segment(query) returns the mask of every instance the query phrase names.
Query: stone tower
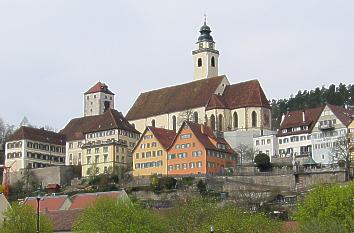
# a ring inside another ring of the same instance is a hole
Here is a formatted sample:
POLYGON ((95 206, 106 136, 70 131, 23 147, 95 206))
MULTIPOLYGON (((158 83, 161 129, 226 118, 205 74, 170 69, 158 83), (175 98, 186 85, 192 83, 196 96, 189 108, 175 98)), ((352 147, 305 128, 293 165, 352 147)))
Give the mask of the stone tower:
POLYGON ((114 93, 109 90, 107 85, 103 83, 99 82, 84 93, 84 116, 90 116, 103 114, 108 108, 110 108, 114 109, 114 93))
POLYGON ((206 23, 206 19, 204 19, 204 23, 200 30, 200 35, 197 42, 196 41, 197 49, 192 52, 194 63, 194 80, 198 80, 206 78, 218 76, 218 63, 219 51, 215 49, 215 42, 210 34, 211 32, 210 27, 206 23))

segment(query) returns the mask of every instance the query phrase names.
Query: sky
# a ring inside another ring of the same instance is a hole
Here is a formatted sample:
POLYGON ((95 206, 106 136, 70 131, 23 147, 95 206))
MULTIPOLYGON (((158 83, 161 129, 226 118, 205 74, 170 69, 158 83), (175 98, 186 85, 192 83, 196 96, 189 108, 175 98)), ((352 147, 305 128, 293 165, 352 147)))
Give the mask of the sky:
POLYGON ((269 99, 287 98, 296 91, 335 83, 354 84, 354 1, 350 0, 266 0, 250 0, 246 1, 232 0, 208 1, 192 0, 151 0, 147 1, 137 0, 30 0, 0 0, 0 116, 6 123, 18 125, 25 115, 34 126, 50 125, 58 130, 64 127, 70 119, 83 116, 83 93, 99 81, 105 82, 115 94, 115 108, 126 114, 140 93, 151 90, 193 81, 193 62, 191 52, 194 48, 205 13, 217 48, 220 52, 219 65, 219 73, 226 75, 232 84, 252 79, 258 79, 269 99))

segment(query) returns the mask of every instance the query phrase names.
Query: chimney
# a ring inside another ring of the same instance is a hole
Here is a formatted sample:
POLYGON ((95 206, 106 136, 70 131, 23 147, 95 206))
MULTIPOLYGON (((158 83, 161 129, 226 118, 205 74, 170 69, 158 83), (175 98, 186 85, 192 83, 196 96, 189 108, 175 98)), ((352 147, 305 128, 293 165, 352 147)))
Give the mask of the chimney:
POLYGON ((305 111, 303 109, 302 114, 302 121, 305 122, 305 111))

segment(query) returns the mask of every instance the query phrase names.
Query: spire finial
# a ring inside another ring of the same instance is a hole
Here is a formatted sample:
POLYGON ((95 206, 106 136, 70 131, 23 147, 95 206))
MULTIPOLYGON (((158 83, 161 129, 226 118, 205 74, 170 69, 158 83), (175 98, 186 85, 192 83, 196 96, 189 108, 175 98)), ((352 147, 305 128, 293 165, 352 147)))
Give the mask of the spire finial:
POLYGON ((204 25, 206 25, 207 19, 207 15, 205 13, 204 15, 204 25))

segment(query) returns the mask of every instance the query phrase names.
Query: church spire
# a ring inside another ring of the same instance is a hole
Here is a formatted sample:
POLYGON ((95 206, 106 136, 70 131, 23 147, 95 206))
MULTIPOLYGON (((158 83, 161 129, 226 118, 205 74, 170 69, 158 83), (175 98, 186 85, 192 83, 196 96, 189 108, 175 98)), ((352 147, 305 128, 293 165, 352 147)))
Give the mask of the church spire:
POLYGON ((196 43, 198 48, 192 52, 194 60, 194 80, 197 80, 212 77, 218 76, 218 61, 219 51, 215 49, 215 43, 211 35, 211 30, 207 23, 206 15, 204 15, 204 23, 199 30, 200 34, 196 43))

